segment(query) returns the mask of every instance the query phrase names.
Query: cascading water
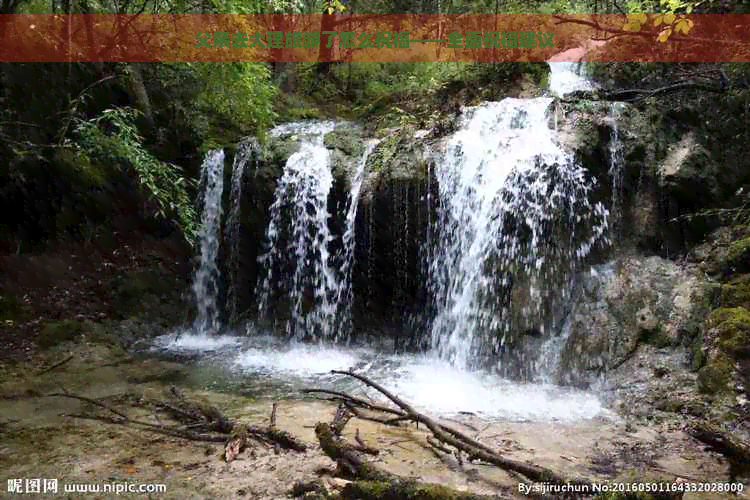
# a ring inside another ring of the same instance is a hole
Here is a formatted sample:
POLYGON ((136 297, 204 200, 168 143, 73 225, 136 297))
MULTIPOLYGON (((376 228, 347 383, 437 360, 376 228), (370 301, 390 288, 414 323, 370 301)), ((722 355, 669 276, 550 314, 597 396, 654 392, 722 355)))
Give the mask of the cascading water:
POLYGON ((239 275, 241 260, 241 244, 240 225, 243 177, 247 163, 253 159, 257 160, 259 145, 254 138, 242 143, 238 147, 234 157, 231 181, 229 208, 225 224, 225 239, 229 246, 227 258, 227 290, 226 307, 228 312, 230 324, 234 324, 237 320, 239 303, 239 289, 241 285, 239 275))
MULTIPOLYGON (((330 369, 354 369, 380 383, 427 412, 449 417, 468 410, 491 419, 586 419, 606 412, 593 394, 544 384, 519 384, 500 377, 506 374, 464 370, 485 365, 476 360, 498 359, 497 348, 530 331, 542 334, 533 346, 534 358, 523 360, 542 375, 553 372, 570 328, 542 319, 568 298, 576 265, 599 243, 607 241, 607 212, 602 205, 589 203, 593 182, 556 143, 557 135, 547 126, 551 98, 511 99, 467 109, 461 129, 442 148, 430 143, 429 182, 428 190, 392 189, 397 202, 428 198, 427 231, 432 251, 421 256, 429 265, 429 284, 435 300, 424 314, 435 318, 424 326, 432 329, 433 356, 388 353, 389 345, 361 347, 289 342, 264 335, 264 324, 247 326, 255 335, 199 338, 165 336, 154 343, 155 348, 180 351, 211 351, 210 364, 221 363, 233 374, 230 383, 238 388, 283 397, 310 386, 349 391, 355 388, 330 377, 330 369)), ((374 237, 378 208, 371 198, 360 211, 367 234, 355 239, 354 228, 361 191, 373 196, 364 186, 367 158, 374 146, 368 147, 353 174, 345 214, 331 214, 332 161, 322 139, 334 123, 308 123, 280 126, 270 133, 296 142, 297 151, 286 161, 269 210, 265 253, 258 259, 261 267, 256 293, 261 317, 282 321, 291 339, 334 340, 347 325, 352 298, 351 279, 355 246, 360 244, 367 260, 361 271, 371 278, 382 271, 377 256, 380 240, 374 237)), ((404 230, 391 244, 394 262, 407 255, 402 246, 417 231, 411 220, 394 219, 390 225, 404 230)), ((575 75, 560 75, 563 81, 578 79, 575 75)), ((535 381, 550 382, 552 377, 540 376, 535 381)))
POLYGON ((328 199, 333 183, 330 162, 330 154, 323 142, 324 135, 334 129, 334 122, 285 125, 272 130, 271 135, 297 134, 301 140, 300 150, 289 157, 277 186, 270 212, 271 218, 266 234, 268 251, 258 259, 267 271, 260 281, 257 292, 260 317, 269 317, 271 303, 277 291, 274 287, 283 286, 290 299, 290 317, 286 324, 287 335, 296 340, 307 339, 333 341, 348 332, 352 299, 351 274, 354 256, 354 227, 361 188, 365 177, 367 160, 377 142, 370 143, 361 157, 351 180, 340 253, 333 255, 328 247, 334 238, 328 225, 328 199), (291 279, 276 275, 275 270, 281 267, 291 270, 291 279), (290 256, 293 262, 287 262, 290 256))
POLYGON ((558 96, 562 96, 571 92, 592 90, 594 88, 591 82, 580 76, 580 64, 571 62, 554 62, 549 64, 550 69, 549 80, 549 88, 550 92, 558 96))
POLYGON ((224 160, 225 156, 223 150, 212 150, 206 154, 201 170, 201 183, 203 196, 201 202, 202 217, 199 235, 200 257, 200 264, 194 279, 193 287, 198 311, 198 315, 193 325, 193 329, 196 333, 210 335, 216 333, 219 329, 217 301, 218 288, 220 277, 217 262, 219 246, 222 209, 221 203, 223 188, 224 160))
POLYGON ((274 287, 285 286, 291 303, 286 329, 288 335, 295 339, 329 339, 334 332, 336 277, 330 261, 329 244, 332 238, 328 225, 328 196, 334 181, 330 167, 330 154, 323 144, 324 135, 333 130, 334 124, 329 122, 285 125, 271 130, 271 135, 301 134, 300 150, 289 157, 277 185, 273 203, 270 209, 270 221, 266 233, 267 252, 259 257, 259 262, 267 271, 259 282, 257 293, 260 317, 268 317, 271 312, 269 308, 276 292, 274 287), (286 264, 285 257, 292 257, 291 268, 291 277, 275 275, 275 270, 286 264))
POLYGON ((353 300, 352 283, 352 269, 354 262, 355 238, 355 223, 362 185, 365 179, 367 171, 367 162, 371 153, 380 141, 374 140, 367 143, 365 151, 359 161, 351 182, 345 224, 345 230, 342 238, 343 242, 341 256, 341 279, 337 287, 336 302, 339 306, 340 312, 340 320, 343 326, 342 328, 345 333, 351 330, 351 305, 353 300))
POLYGON ((624 167, 623 146, 620 136, 618 126, 618 120, 623 107, 623 103, 613 103, 611 108, 612 130, 612 134, 609 146, 609 174, 611 182, 612 199, 611 208, 613 231, 614 235, 619 235, 619 229, 622 215, 623 205, 623 187, 624 167))
MULTIPOLYGON (((510 99, 466 109, 461 129, 451 137, 435 169, 440 193, 439 222, 430 269, 431 286, 438 311, 432 325, 432 345, 435 353, 455 366, 465 368, 476 367, 481 356, 495 351, 514 335, 513 328, 522 326, 524 317, 540 317, 553 299, 564 302, 575 263, 586 256, 594 245, 606 239, 607 211, 600 203, 593 206, 588 201, 593 182, 555 142, 555 134, 549 127, 547 113, 553 98, 520 99, 510 99), (562 285, 560 290, 549 290, 556 281, 562 285)), ((538 325, 544 334, 544 323, 538 325)))

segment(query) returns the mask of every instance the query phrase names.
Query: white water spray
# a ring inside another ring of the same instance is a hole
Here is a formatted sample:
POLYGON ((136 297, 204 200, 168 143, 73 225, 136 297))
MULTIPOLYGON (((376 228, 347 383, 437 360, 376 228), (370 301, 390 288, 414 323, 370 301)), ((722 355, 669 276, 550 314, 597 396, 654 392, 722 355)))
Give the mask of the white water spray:
POLYGON ((432 346, 439 357, 460 368, 473 368, 479 356, 505 342, 512 317, 509 307, 510 293, 523 276, 527 286, 526 304, 515 304, 523 316, 539 316, 546 306, 548 279, 588 254, 593 246, 605 236, 607 225, 607 210, 600 205, 591 206, 587 199, 592 183, 581 168, 556 144, 554 132, 549 128, 547 112, 553 100, 549 98, 531 99, 510 99, 466 109, 461 129, 451 137, 435 170, 440 190, 439 231, 431 266, 431 283, 438 311, 432 326, 432 346))
POLYGON ((595 89, 590 81, 580 75, 580 63, 566 62, 550 62, 549 87, 551 93, 561 97, 567 94, 577 91, 589 91, 595 89))
POLYGON ((216 333, 219 328, 217 301, 218 288, 220 277, 217 261, 219 246, 222 209, 221 202, 223 189, 224 155, 224 150, 212 150, 206 154, 201 170, 201 185, 203 189, 201 227, 199 233, 200 255, 200 264, 195 276, 193 287, 198 311, 198 315, 193 325, 193 329, 196 333, 210 335, 216 333))
POLYGON ((241 255, 241 239, 240 228, 241 218, 242 184, 247 163, 252 160, 257 160, 259 145, 255 139, 251 139, 239 144, 234 156, 230 192, 229 209, 225 224, 225 240, 229 246, 227 258, 227 296, 226 301, 230 324, 236 323, 239 304, 239 298, 241 255))
POLYGON ((344 332, 349 332, 351 325, 351 307, 353 299, 352 282, 352 270, 354 262, 355 238, 355 225, 361 190, 367 171, 366 167, 369 156, 380 141, 374 140, 367 143, 365 151, 359 161, 351 183, 345 222, 345 229, 342 239, 341 266, 341 276, 337 287, 336 302, 340 306, 341 320, 344 332))
POLYGON ((267 252, 259 258, 259 263, 266 268, 266 276, 259 282, 258 292, 260 317, 268 317, 275 292, 275 286, 284 286, 291 302, 286 328, 288 336, 300 340, 305 338, 328 339, 334 332, 334 317, 336 312, 335 295, 337 280, 330 261, 329 244, 332 238, 328 225, 328 196, 334 181, 330 167, 330 154, 323 144, 324 135, 334 129, 333 123, 287 124, 271 131, 272 136, 293 133, 302 134, 299 151, 291 155, 287 161, 282 176, 278 181, 274 197, 274 202, 270 208, 271 219, 266 234, 267 252), (291 278, 274 274, 277 268, 291 263, 291 278))
POLYGON ((342 333, 348 333, 352 298, 351 275, 354 257, 355 223, 360 193, 366 173, 367 159, 377 143, 370 143, 361 157, 351 180, 340 253, 333 255, 328 247, 334 238, 328 226, 328 200, 334 179, 331 172, 330 153, 324 144, 324 135, 334 129, 334 122, 289 124, 273 129, 272 135, 298 134, 300 149, 287 160, 282 176, 278 182, 273 203, 270 209, 271 219, 266 233, 267 251, 258 261, 267 269, 258 286, 259 312, 262 318, 272 315, 272 304, 277 296, 287 295, 290 300, 289 318, 286 324, 287 335, 296 340, 336 341, 342 333), (291 276, 276 276, 277 269, 285 269, 291 276))
POLYGON ((611 180, 612 202, 612 206, 611 210, 615 235, 619 233, 621 218, 622 218, 623 204, 624 159, 623 144, 621 140, 618 125, 619 117, 624 105, 621 103, 613 103, 611 108, 612 130, 612 134, 609 146, 609 175, 611 180))

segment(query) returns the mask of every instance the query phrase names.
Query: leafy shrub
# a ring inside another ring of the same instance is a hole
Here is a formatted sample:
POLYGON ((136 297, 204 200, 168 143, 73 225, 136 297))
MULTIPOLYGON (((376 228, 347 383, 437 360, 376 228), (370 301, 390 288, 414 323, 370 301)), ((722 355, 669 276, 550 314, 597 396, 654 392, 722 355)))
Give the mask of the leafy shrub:
POLYGON ((138 111, 128 107, 104 110, 99 116, 88 120, 78 120, 76 126, 79 145, 86 153, 102 162, 109 162, 133 168, 137 173, 139 182, 158 206, 158 216, 167 219, 173 218, 189 243, 193 244, 197 230, 196 215, 188 190, 192 181, 183 175, 182 169, 176 165, 160 161, 144 148, 143 139, 139 134, 134 122, 139 115, 138 111))

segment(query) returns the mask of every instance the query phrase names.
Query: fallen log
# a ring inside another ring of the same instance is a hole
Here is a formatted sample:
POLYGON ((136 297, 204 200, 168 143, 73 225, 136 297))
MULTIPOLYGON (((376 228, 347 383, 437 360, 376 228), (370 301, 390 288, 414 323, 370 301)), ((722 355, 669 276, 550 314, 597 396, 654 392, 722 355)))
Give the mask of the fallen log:
POLYGON ((332 373, 350 376, 357 379, 381 393, 407 414, 417 423, 422 423, 430 430, 437 440, 454 447, 461 452, 465 452, 470 459, 478 459, 506 470, 518 473, 533 481, 544 482, 561 485, 574 485, 590 490, 592 486, 590 482, 582 479, 563 476, 545 468, 532 464, 517 461, 503 457, 489 447, 450 427, 436 422, 429 417, 421 413, 380 385, 364 376, 350 371, 333 370, 332 373))
MULTIPOLYGON (((196 441, 215 442, 226 442, 238 437, 234 430, 241 430, 243 435, 250 437, 266 444, 276 445, 282 448, 302 452, 306 451, 307 445, 290 433, 277 429, 275 423, 275 408, 272 412, 271 424, 266 427, 242 424, 228 419, 216 408, 205 402, 193 402, 187 400, 173 388, 172 394, 178 397, 179 404, 159 401, 150 402, 153 406, 165 411, 183 426, 170 426, 140 421, 132 418, 125 413, 109 405, 98 400, 65 392, 48 394, 44 397, 63 397, 86 402, 108 411, 118 418, 79 415, 70 415, 79 418, 89 418, 122 425, 135 425, 160 434, 196 441)), ((246 443, 239 447, 244 448, 246 443)))
POLYGON ((496 500, 509 497, 482 495, 457 490, 441 485, 400 479, 389 482, 357 481, 351 482, 345 485, 339 495, 342 500, 409 500, 413 499, 426 500, 496 500))
POLYGON ((339 493, 332 495, 318 483, 296 484, 291 494, 299 496, 314 492, 316 498, 340 500, 497 500, 504 497, 483 495, 460 491, 442 485, 406 480, 380 469, 364 460, 355 447, 346 443, 338 437, 332 424, 320 422, 316 425, 315 432, 324 453, 337 463, 340 469, 356 480, 346 483, 339 493))
POLYGON ((700 421, 691 425, 688 429, 688 433, 698 440, 706 444, 716 451, 721 453, 730 458, 742 460, 750 462, 750 445, 731 433, 717 426, 704 421, 700 421))
POLYGON ((731 479, 735 479, 738 475, 746 475, 750 470, 750 444, 738 436, 718 426, 705 421, 699 421, 689 426, 687 430, 691 436, 705 444, 713 450, 726 456, 730 464, 730 475, 731 479))
POLYGON ((397 479, 391 474, 380 470, 366 461, 361 457, 356 449, 339 438, 331 424, 321 422, 316 425, 315 432, 324 453, 338 464, 339 468, 346 472, 350 477, 361 479, 375 481, 389 481, 397 479))

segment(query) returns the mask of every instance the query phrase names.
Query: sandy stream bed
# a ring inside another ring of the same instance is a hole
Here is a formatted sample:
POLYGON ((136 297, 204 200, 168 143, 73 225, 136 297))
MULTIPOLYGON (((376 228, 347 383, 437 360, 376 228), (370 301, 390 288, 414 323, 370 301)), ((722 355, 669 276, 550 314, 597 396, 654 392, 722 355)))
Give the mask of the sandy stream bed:
MULTIPOLYGON (((179 385, 187 396, 203 396, 230 418, 254 424, 266 424, 273 401, 200 390, 190 383, 190 372, 183 364, 153 359, 136 360, 100 344, 79 343, 39 356, 29 363, 0 366, 0 471, 0 498, 65 498, 69 499, 150 498, 182 500, 235 499, 272 500, 287 498, 294 481, 314 479, 322 468, 332 470, 335 465, 318 448, 313 429, 318 421, 330 421, 336 406, 322 401, 280 401, 276 424, 312 445, 306 453, 275 452, 260 445, 225 464, 221 445, 186 441, 130 427, 63 415, 92 413, 91 404, 66 398, 23 397, 31 391, 42 395, 62 390, 92 398, 102 398, 131 417, 155 423, 154 415, 126 404, 128 394, 160 399, 171 385, 179 385), (167 486, 164 493, 133 493, 120 495, 97 493, 63 493, 64 483, 126 483, 157 483, 167 486), (9 493, 8 479, 58 479, 58 494, 9 493), (34 376, 71 355, 71 359, 53 371, 34 376)), ((597 419, 569 423, 513 422, 489 423, 467 415, 461 424, 452 420, 451 425, 496 448, 512 459, 530 461, 549 468, 603 482, 614 479, 618 473, 641 466, 663 478, 683 477, 687 480, 706 481, 726 480, 727 467, 719 455, 707 452, 674 424, 665 423, 648 427, 597 419)), ((366 443, 381 449, 378 465, 397 474, 485 493, 499 493, 508 498, 529 498, 518 492, 519 480, 493 467, 439 460, 427 447, 423 430, 411 425, 399 429, 353 418, 344 433, 351 440, 357 428, 366 443)), ((727 495, 686 493, 684 499, 735 498, 727 495)))

